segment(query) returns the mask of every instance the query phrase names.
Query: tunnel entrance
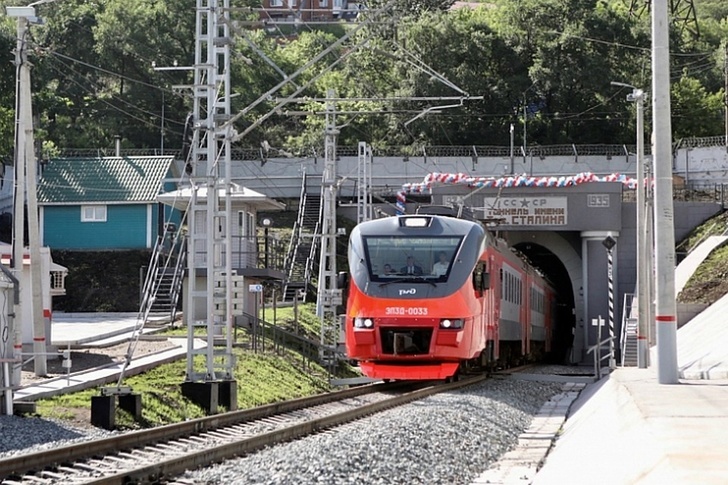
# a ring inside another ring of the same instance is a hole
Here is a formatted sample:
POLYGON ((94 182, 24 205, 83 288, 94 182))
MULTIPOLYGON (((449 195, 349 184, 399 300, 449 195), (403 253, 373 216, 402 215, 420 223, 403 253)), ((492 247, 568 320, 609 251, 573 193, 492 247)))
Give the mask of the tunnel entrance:
POLYGON ((514 247, 526 256, 536 268, 539 268, 546 277, 553 285, 557 292, 555 319, 553 329, 552 352, 547 358, 550 363, 559 364, 567 364, 573 361, 572 353, 574 344, 576 320, 574 294, 572 283, 566 268, 558 257, 548 249, 534 242, 518 242, 514 247))

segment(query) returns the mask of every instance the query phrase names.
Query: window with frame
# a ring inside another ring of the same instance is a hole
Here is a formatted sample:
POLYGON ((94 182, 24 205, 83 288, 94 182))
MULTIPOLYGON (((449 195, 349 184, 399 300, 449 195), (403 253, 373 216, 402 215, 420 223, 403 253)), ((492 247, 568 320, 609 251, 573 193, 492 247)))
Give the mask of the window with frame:
POLYGON ((270 7, 282 7, 283 5, 283 0, 270 0, 270 7))
POLYGON ((107 209, 105 205, 86 205, 81 207, 81 222, 107 222, 107 209))
POLYGON ((329 1, 327 0, 319 0, 319 7, 322 8, 327 8, 329 5, 329 1))

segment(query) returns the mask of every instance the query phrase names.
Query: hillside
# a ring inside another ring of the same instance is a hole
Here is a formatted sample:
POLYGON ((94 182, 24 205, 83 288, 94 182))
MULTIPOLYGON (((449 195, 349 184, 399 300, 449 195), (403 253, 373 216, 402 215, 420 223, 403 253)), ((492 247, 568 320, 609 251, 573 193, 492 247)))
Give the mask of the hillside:
MULTIPOLYGON (((728 293, 728 246, 724 246, 714 250, 711 254, 698 268, 677 297, 678 302, 687 303, 704 303, 711 304, 728 293)), ((687 252, 705 238, 709 236, 723 234, 728 227, 728 211, 723 213, 705 222, 694 229, 688 237, 678 245, 677 250, 678 254, 687 252)))

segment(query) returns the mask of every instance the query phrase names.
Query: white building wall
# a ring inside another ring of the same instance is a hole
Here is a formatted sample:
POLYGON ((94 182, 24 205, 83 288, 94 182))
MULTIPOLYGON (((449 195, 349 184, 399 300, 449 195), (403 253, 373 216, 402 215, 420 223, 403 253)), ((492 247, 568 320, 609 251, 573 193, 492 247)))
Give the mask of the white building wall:
MULTIPOLYGON (((32 291, 31 280, 31 262, 28 248, 24 252, 24 260, 20 274, 16 271, 13 275, 19 280, 20 286, 21 312, 21 322, 15 321, 21 324, 23 348, 32 347, 33 341, 32 291)), ((41 281, 43 317, 45 322, 46 330, 46 340, 48 349, 52 348, 51 324, 52 318, 51 275, 51 258, 50 249, 46 247, 40 247, 41 281)), ((0 249, 2 253, 2 264, 9 265, 12 249, 10 244, 0 244, 0 249)), ((8 302, 0 301, 0 305, 8 302)), ((0 306, 0 308, 9 308, 4 306, 0 306)))

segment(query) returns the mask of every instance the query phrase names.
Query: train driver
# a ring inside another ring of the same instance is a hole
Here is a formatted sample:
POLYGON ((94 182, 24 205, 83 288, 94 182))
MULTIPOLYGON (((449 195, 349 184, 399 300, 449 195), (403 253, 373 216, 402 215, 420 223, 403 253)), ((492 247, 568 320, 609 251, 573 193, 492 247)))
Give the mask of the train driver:
POLYGON ((413 256, 407 256, 406 265, 401 268, 400 273, 407 274, 422 275, 423 273, 422 267, 415 264, 413 256))
POLYGON ((395 272, 392 267, 389 263, 385 263, 383 267, 383 275, 387 276, 388 275, 393 275, 396 273, 395 272))
POLYGON ((436 276, 443 276, 447 273, 449 266, 449 261, 446 252, 440 250, 439 255, 439 260, 433 264, 432 274, 436 276))

